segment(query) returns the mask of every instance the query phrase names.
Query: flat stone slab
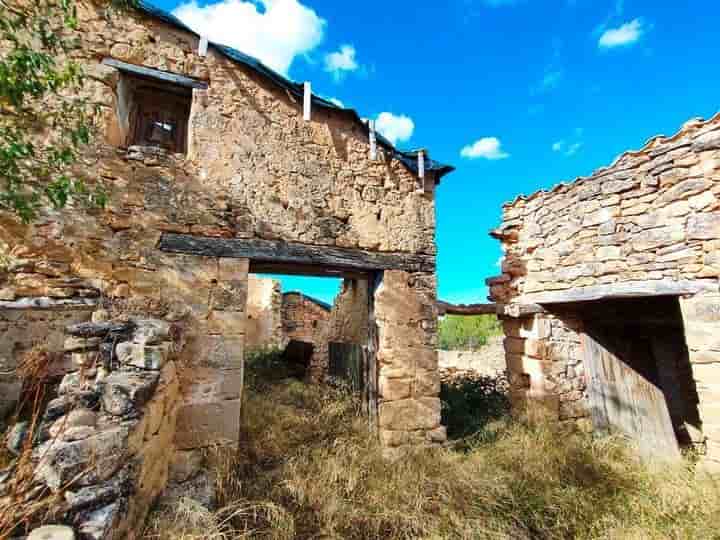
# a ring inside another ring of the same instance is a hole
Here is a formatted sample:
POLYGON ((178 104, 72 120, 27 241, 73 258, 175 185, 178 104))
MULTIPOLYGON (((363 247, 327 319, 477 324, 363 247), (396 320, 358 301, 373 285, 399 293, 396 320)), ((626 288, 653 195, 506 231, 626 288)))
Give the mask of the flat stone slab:
POLYGON ((50 525, 48 526, 44 526, 37 529, 33 530, 27 538, 27 540, 75 540, 76 536, 72 528, 66 526, 54 525, 50 525))

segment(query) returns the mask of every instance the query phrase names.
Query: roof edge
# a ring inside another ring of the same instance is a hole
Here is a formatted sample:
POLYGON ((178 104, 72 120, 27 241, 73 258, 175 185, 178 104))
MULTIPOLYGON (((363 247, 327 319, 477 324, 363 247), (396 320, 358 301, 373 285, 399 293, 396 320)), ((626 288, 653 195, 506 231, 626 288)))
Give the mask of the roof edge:
MULTIPOLYGON (((268 67, 256 58, 231 47, 213 42, 208 42, 208 45, 230 60, 250 68, 300 99, 304 96, 304 88, 302 84, 290 80, 268 67)), ((189 27, 174 15, 153 5, 145 0, 138 0, 134 7, 141 13, 157 19, 189 33, 199 38, 201 36, 189 27)), ((387 150, 407 168, 416 174, 420 173, 417 161, 418 151, 400 151, 388 140, 380 134, 376 134, 378 143, 387 150)), ((311 102, 321 108, 349 113, 357 124, 369 135, 369 127, 355 109, 338 106, 334 103, 313 93, 311 102)), ((425 170, 436 173, 436 183, 439 184, 442 178, 456 170, 454 166, 441 163, 431 159, 429 153, 425 150, 425 170)))

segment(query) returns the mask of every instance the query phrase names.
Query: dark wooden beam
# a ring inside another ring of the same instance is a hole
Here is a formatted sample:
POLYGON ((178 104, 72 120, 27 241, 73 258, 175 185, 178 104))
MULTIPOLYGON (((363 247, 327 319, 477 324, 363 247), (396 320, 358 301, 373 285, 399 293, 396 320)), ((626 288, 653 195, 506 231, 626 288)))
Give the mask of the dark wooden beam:
POLYGON ((435 272, 435 256, 426 255, 390 252, 372 252, 363 250, 312 245, 257 239, 234 239, 216 238, 170 233, 163 233, 158 248, 166 252, 224 258, 246 258, 251 260, 251 266, 264 272, 272 271, 272 267, 289 269, 294 266, 306 270, 310 268, 321 268, 327 271, 370 272, 386 270, 398 270, 410 272, 435 272))
POLYGON ((131 64, 110 58, 105 58, 102 63, 124 72, 188 88, 207 89, 209 84, 202 81, 181 75, 142 66, 131 64))

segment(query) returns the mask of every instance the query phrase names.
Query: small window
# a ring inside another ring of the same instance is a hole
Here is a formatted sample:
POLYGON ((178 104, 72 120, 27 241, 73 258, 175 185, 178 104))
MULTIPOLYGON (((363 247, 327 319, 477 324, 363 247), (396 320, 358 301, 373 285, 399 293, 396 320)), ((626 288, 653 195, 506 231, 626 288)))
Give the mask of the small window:
POLYGON ((174 153, 185 153, 187 145, 187 135, 190 110, 190 97, 152 87, 138 87, 134 94, 134 102, 136 106, 134 120, 131 130, 131 145, 158 147, 174 153))

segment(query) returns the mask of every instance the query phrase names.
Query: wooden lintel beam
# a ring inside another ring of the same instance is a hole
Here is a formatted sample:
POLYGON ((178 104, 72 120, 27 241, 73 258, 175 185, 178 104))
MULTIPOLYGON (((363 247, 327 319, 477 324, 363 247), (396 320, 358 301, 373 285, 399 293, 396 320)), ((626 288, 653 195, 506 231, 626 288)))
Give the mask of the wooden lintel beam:
POLYGON ((111 58, 105 58, 101 63, 109 66, 124 72, 188 88, 207 89, 208 85, 206 82, 182 75, 159 70, 157 69, 127 63, 111 58))
POLYGON ((323 277, 362 280, 369 280, 370 273, 366 272, 327 268, 320 266, 266 262, 250 261, 249 273, 254 274, 272 274, 323 277))
POLYGON ((272 266, 290 268, 294 266, 320 269, 324 271, 371 272, 386 270, 397 270, 409 272, 435 272, 435 256, 429 255, 389 252, 373 252, 357 249, 342 248, 258 239, 232 239, 207 237, 170 233, 163 233, 159 243, 159 249, 166 252, 221 258, 249 258, 253 267, 267 269, 272 266))
POLYGON ((439 313, 441 315, 457 315, 466 316, 490 314, 497 314, 498 305, 494 304, 482 304, 460 305, 456 305, 441 301, 437 302, 439 313))

